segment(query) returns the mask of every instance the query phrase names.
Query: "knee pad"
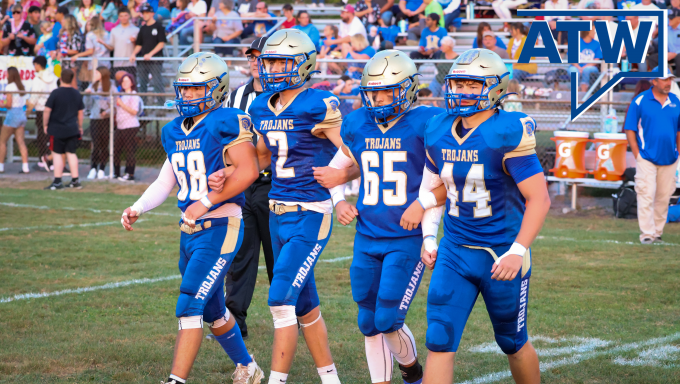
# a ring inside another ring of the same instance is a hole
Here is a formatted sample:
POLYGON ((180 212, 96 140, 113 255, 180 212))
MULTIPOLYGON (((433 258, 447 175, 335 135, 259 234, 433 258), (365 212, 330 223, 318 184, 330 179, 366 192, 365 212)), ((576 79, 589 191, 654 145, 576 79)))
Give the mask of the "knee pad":
POLYGON ((188 329, 198 329, 203 328, 203 319, 201 315, 196 316, 180 317, 178 322, 179 324, 179 330, 188 329))
POLYGON ((185 293, 180 293, 177 303, 176 310, 176 317, 180 318, 182 317, 199 316, 203 316, 202 309, 192 308, 192 304, 194 303, 195 299, 192 295, 185 293))
POLYGON ((402 365, 406 366, 417 360, 417 353, 415 340, 409 328, 404 324, 402 328, 394 332, 384 334, 385 341, 395 359, 402 365))
POLYGON ((270 306, 270 310, 272 314, 275 328, 282 328, 291 326, 297 324, 297 317, 295 313, 295 306, 289 305, 284 305, 280 306, 270 306))
POLYGON ((388 333, 392 332, 401 327, 396 327, 397 317, 397 307, 387 308, 382 308, 378 307, 375 313, 375 325, 378 330, 383 333, 388 333))
POLYGON ((375 316, 374 312, 364 308, 360 307, 357 320, 360 331, 366 336, 373 336, 380 333, 375 326, 375 316))
POLYGON ((495 339, 497 344, 504 353, 508 355, 514 354, 520 350, 528 341, 528 337, 525 326, 521 332, 516 332, 517 323, 505 323, 494 325, 495 339))
POLYGON ((226 325, 230 318, 230 314, 229 310, 225 308, 226 310, 225 314, 217 319, 209 323, 210 328, 219 328, 225 325, 226 325))
POLYGON ((428 321, 428 326, 426 334, 426 345, 427 349, 433 352, 456 352, 455 343, 455 338, 453 326, 445 323, 434 321, 428 321))

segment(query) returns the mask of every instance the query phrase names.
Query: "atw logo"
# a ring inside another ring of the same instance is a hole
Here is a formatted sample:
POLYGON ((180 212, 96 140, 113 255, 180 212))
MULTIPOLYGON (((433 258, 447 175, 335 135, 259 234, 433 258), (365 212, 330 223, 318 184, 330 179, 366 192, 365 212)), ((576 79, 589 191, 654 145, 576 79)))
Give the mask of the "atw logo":
MULTIPOLYGON (((667 69, 667 47, 666 40, 668 23, 666 10, 551 10, 518 10, 518 16, 568 16, 572 17, 635 16, 640 17, 639 25, 635 31, 630 22, 626 20, 619 23, 614 36, 610 33, 606 20, 562 20, 556 22, 556 30, 568 33, 567 63, 572 64, 579 63, 580 47, 580 31, 591 31, 594 26, 601 48, 604 61, 610 64, 620 63, 624 46, 629 63, 643 63, 657 26, 658 26, 659 68, 654 72, 619 72, 608 82, 579 106, 578 101, 578 72, 571 73, 571 121, 575 120, 624 78, 656 78, 664 76, 667 69)), ((532 58, 547 58, 550 63, 564 63, 559 53, 554 39, 547 21, 535 20, 532 24, 526 39, 526 43, 518 59, 518 63, 529 63, 532 58), (543 39, 543 47, 535 46, 539 36, 543 39)))

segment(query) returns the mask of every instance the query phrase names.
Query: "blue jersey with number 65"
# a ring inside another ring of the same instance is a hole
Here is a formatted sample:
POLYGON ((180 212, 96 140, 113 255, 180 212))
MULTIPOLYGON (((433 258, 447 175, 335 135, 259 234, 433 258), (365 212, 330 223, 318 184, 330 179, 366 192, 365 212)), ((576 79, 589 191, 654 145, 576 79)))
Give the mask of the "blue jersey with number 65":
MULTIPOLYGON (((162 130, 162 143, 173 169, 179 190, 177 194, 179 208, 183 212, 192 204, 208 194, 209 190, 207 179, 211 174, 229 165, 227 151, 232 146, 252 140, 252 126, 250 117, 242 111, 234 108, 220 108, 210 112, 198 122, 187 128, 187 119, 180 117, 176 118, 164 126, 162 130)), ((245 196, 241 193, 223 202, 215 205, 209 211, 214 210, 227 203, 234 203, 240 206, 245 204, 245 196)))
POLYGON ((400 225, 401 216, 411 203, 416 200, 420 188, 425 160, 425 151, 423 139, 426 123, 432 117, 444 112, 442 108, 421 106, 410 110, 392 126, 387 128, 377 124, 364 107, 346 116, 343 122, 341 132, 342 139, 361 171, 362 186, 357 204, 358 213, 357 220, 357 232, 373 238, 397 238, 423 234, 420 227, 410 231, 403 229, 400 225))
POLYGON ((338 98, 330 92, 313 89, 306 89, 298 94, 278 111, 275 104, 280 95, 273 93, 263 93, 254 100, 249 109, 252 118, 254 130, 262 137, 271 153, 272 187, 269 193, 269 199, 285 202, 318 202, 330 199, 330 192, 314 179, 313 167, 326 167, 337 150, 334 144, 324 136, 323 129, 339 127, 342 121, 338 98))
POLYGON ((445 215, 445 235, 456 244, 483 247, 493 247, 509 245, 514 242, 521 226, 526 202, 517 185, 524 180, 543 171, 535 153, 535 135, 536 123, 532 118, 521 112, 508 112, 500 110, 476 128, 464 131, 460 117, 443 114, 428 120, 425 136, 425 146, 427 153, 426 165, 430 171, 439 175, 448 190, 445 215))

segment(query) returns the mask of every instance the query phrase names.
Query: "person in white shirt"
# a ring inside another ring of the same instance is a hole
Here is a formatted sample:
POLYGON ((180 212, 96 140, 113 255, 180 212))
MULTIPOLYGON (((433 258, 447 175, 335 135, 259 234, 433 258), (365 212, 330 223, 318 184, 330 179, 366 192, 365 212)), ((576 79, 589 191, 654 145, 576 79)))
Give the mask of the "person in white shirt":
MULTIPOLYGON (((567 16, 545 16, 545 19, 548 23, 554 38, 560 44, 567 44, 567 32, 560 32, 556 30, 556 22, 559 20, 565 20, 567 16)), ((544 3, 545 10, 565 10, 569 9, 569 4, 568 0, 549 0, 544 3)))
MULTIPOLYGON (((659 10, 660 8, 650 0, 642 0, 642 2, 633 6, 632 6, 631 10, 659 10)), ((657 18, 658 17, 652 16, 640 16, 639 19, 641 21, 651 21, 656 22, 657 18)), ((651 28, 654 29, 654 27, 651 28)))
MULTIPOLYGON (((22 170, 18 173, 29 173, 28 162, 28 151, 24 139, 24 128, 26 124, 26 116, 23 110, 25 104, 26 96, 24 93, 7 93, 4 100, 0 106, 8 109, 6 117, 0 130, 0 173, 4 173, 4 160, 6 156, 7 146, 7 142, 13 134, 19 148, 22 160, 22 170)), ((5 88, 5 92, 12 92, 25 91, 19 71, 16 67, 9 67, 7 70, 7 84, 5 88)))
POLYGON ((334 39, 328 39, 324 40, 324 45, 329 47, 335 45, 340 45, 342 48, 342 57, 346 57, 351 48, 350 44, 351 36, 359 34, 364 36, 368 40, 365 26, 361 22, 358 17, 355 16, 355 10, 353 6, 348 4, 343 9, 341 13, 341 22, 338 29, 338 38, 334 39))
MULTIPOLYGON (((188 3, 186 10, 190 13, 190 17, 205 17, 208 11, 207 5, 205 1, 201 0, 193 0, 188 3)), ((180 31, 180 44, 186 45, 189 44, 189 36, 193 36, 194 28, 190 27, 186 27, 180 31)), ((200 20, 194 20, 194 23, 199 23, 199 31, 201 31, 199 35, 202 42, 202 23, 200 20)))

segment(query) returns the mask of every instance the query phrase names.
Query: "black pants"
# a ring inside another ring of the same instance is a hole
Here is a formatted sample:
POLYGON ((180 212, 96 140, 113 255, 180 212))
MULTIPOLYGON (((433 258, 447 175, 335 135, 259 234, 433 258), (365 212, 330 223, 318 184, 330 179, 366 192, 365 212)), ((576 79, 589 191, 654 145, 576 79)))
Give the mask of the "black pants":
POLYGON ((43 123, 43 111, 36 111, 36 117, 35 122, 37 129, 37 134, 36 143, 38 147, 40 157, 44 156, 48 156, 51 152, 49 148, 49 136, 44 132, 43 123))
POLYGON ((119 129, 115 131, 114 140, 114 176, 121 176, 120 169, 121 156, 123 152, 125 152, 126 158, 126 163, 125 174, 134 175, 136 160, 137 143, 136 136, 140 129, 138 126, 137 128, 119 129))
MULTIPOLYGON (((646 59, 646 63, 648 64, 648 71, 652 71, 652 70, 659 65, 659 53, 653 53, 655 54, 648 55, 646 59)), ((670 68, 670 63, 675 63, 674 75, 680 77, 680 54, 676 55, 674 59, 669 61, 669 70, 670 68)))
POLYGON ((109 119, 90 119, 90 132, 92 140, 91 165, 91 168, 99 170, 104 170, 109 159, 109 126, 110 122, 109 119))
POLYGON ((246 318, 256 284, 260 249, 261 243, 265 259, 268 277, 270 284, 273 277, 274 258, 269 228, 269 201, 268 194, 271 188, 270 182, 257 181, 245 191, 246 203, 243 208, 244 234, 241 247, 236 255, 226 276, 225 283, 226 305, 240 327, 242 334, 247 335, 246 318))

